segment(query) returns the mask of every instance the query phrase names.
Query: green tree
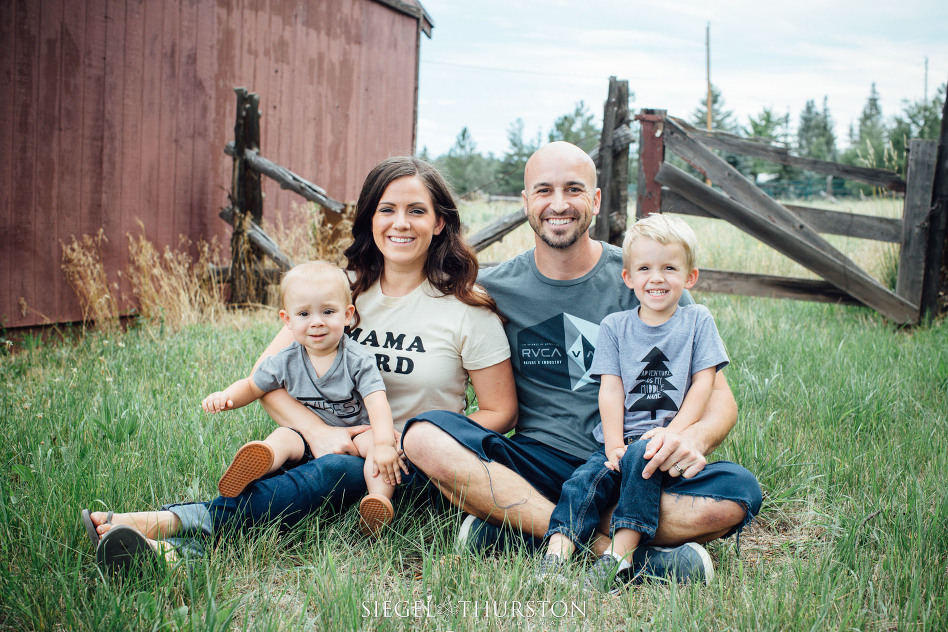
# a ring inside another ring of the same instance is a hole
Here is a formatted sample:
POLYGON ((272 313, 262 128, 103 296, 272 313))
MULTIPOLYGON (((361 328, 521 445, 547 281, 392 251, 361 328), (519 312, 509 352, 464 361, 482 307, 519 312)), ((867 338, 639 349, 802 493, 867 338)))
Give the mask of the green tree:
POLYGON ((518 118, 507 127, 508 149, 498 167, 498 174, 496 186, 497 192, 511 195, 519 194, 523 187, 523 173, 526 162, 532 154, 540 146, 539 137, 533 142, 524 140, 524 123, 522 119, 518 118))
POLYGON ((797 151, 801 156, 820 160, 834 161, 837 157, 836 140, 833 128, 833 122, 829 110, 826 97, 824 97, 822 110, 817 109, 814 100, 808 100, 800 115, 797 136, 797 151))
POLYGON ((901 113, 894 116, 888 132, 892 152, 898 172, 905 173, 905 162, 909 141, 914 138, 925 139, 937 139, 940 132, 941 116, 941 111, 945 98, 947 84, 942 84, 938 89, 934 97, 926 102, 923 98, 913 102, 907 100, 903 101, 903 109, 901 113))
MULTIPOLYGON (((780 116, 771 108, 765 106, 757 116, 748 116, 748 125, 742 129, 743 134, 749 138, 769 141, 769 143, 787 146, 789 138, 789 114, 780 116)), ((755 180, 762 176, 774 176, 778 179, 788 179, 790 174, 787 166, 756 158, 745 158, 745 166, 749 175, 755 180)))
POLYGON ((468 128, 464 126, 457 136, 455 142, 446 154, 439 157, 436 162, 439 168, 449 181, 458 195, 463 196, 480 189, 491 183, 495 176, 495 160, 491 157, 486 158, 480 154, 468 128))
POLYGON ((549 142, 560 141, 565 141, 576 145, 588 152, 597 146, 600 140, 601 130, 596 124, 594 116, 584 101, 580 100, 575 106, 574 110, 557 118, 548 136, 549 142))
MULTIPOLYGON (((735 134, 739 132, 739 126, 733 112, 724 108, 724 100, 719 89, 711 84, 711 99, 712 131, 721 131, 735 134)), ((692 124, 701 129, 707 129, 707 98, 704 94, 692 115, 692 124)))
POLYGON ((842 161, 848 164, 884 168, 892 166, 887 164, 886 129, 880 102, 880 97, 875 83, 872 83, 870 93, 859 119, 856 129, 851 128, 849 149, 843 154, 842 161))

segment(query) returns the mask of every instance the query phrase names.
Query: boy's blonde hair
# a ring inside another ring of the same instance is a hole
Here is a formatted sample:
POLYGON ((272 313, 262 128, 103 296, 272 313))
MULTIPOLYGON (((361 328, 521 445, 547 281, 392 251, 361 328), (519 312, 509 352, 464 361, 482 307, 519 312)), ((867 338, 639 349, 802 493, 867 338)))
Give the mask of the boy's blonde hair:
POLYGON ((682 219, 659 213, 654 213, 639 220, 627 231, 622 245, 623 265, 627 271, 631 263, 631 247, 637 237, 647 237, 663 245, 676 244, 681 244, 685 253, 687 267, 689 272, 696 268, 697 240, 696 235, 691 227, 682 219))
POLYGON ((285 298, 289 285, 294 282, 299 281, 318 283, 336 283, 344 296, 346 305, 351 304, 351 292, 349 279, 346 274, 341 268, 326 261, 310 261, 296 266, 285 273, 280 284, 280 304, 282 309, 286 309, 285 298))

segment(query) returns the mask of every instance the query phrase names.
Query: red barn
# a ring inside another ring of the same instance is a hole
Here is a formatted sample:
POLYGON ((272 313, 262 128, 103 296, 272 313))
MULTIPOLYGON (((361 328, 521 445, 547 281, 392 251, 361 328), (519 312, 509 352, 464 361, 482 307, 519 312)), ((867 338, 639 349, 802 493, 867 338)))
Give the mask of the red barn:
MULTIPOLYGON (((418 0, 9 0, 0 3, 0 141, 5 158, 0 165, 0 326, 7 328, 81 319, 79 304, 61 269, 62 242, 103 229, 108 240, 103 249, 105 268, 113 274, 127 265, 126 234, 141 232, 158 247, 177 244, 179 234, 194 240, 229 233, 217 214, 226 203, 233 162, 222 150, 233 137, 236 85, 260 94, 262 154, 325 188, 335 199, 354 200, 365 173, 383 157, 414 151, 420 36, 431 34, 432 22, 418 0)), ((265 178, 266 212, 289 207, 290 195, 265 178)))

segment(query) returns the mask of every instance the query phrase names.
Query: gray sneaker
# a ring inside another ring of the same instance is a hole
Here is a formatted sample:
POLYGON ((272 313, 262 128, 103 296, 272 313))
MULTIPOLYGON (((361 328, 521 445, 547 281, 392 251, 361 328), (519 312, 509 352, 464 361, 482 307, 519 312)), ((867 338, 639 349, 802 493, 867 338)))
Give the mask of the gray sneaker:
POLYGON ((583 590, 591 592, 596 591, 617 594, 624 584, 636 582, 637 576, 631 567, 620 571, 620 562, 609 553, 601 555, 586 572, 583 583, 583 590))
POLYGON ((566 561, 557 555, 551 554, 546 554, 540 561, 535 577, 536 581, 542 583, 554 583, 564 585, 572 583, 566 573, 567 567, 566 561))
POLYGON ((468 552, 479 554, 492 549, 499 551, 507 551, 522 550, 529 553, 537 551, 542 544, 540 540, 530 537, 524 537, 520 533, 509 528, 503 528, 496 526, 469 514, 465 514, 460 526, 456 542, 456 551, 461 552, 468 552))
POLYGON ((647 577, 683 583, 694 581, 709 585, 714 575, 714 571, 710 556, 704 547, 694 542, 689 542, 677 547, 669 548, 646 546, 639 547, 633 552, 632 567, 637 577, 647 577))

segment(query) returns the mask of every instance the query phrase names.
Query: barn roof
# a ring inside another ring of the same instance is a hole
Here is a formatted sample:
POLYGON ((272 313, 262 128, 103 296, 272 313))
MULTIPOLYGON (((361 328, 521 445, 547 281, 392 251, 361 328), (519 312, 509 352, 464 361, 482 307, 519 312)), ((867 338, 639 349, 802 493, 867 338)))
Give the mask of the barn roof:
POLYGON ((419 27, 430 39, 432 29, 434 25, 430 16, 424 8, 419 0, 374 0, 395 10, 419 19, 419 27))

